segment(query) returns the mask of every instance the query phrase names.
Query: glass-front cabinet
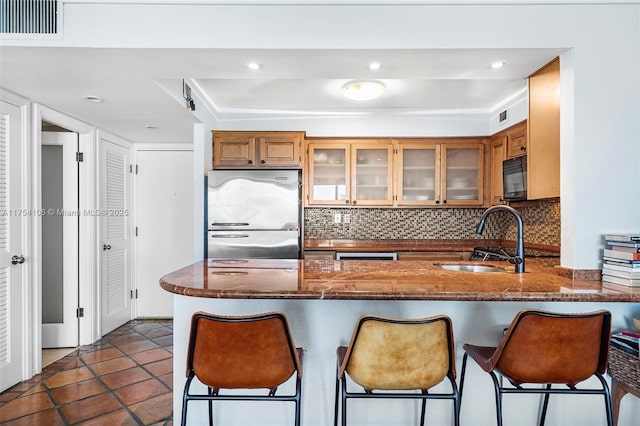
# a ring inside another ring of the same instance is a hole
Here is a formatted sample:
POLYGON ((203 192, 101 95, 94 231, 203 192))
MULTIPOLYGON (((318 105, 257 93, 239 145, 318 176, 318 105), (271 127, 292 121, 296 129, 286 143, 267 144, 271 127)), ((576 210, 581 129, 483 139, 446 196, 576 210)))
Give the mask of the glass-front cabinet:
POLYGON ((398 142, 397 161, 398 191, 396 203, 400 205, 435 205, 440 203, 440 145, 428 143, 410 142, 398 142))
POLYGON ((440 142, 436 139, 413 139, 409 140, 397 140, 396 179, 398 188, 395 204, 401 206, 417 205, 426 206, 464 205, 469 206, 483 204, 483 189, 484 181, 483 177, 484 145, 480 142, 470 142, 451 139, 440 142))
POLYGON ((308 172, 308 178, 309 182, 307 199, 308 205, 344 205, 350 203, 351 177, 351 169, 350 165, 351 151, 349 144, 331 143, 310 143, 308 146, 308 156, 310 164, 308 172))
POLYGON ((442 162, 441 160, 442 173, 441 180, 443 188, 441 194, 442 203, 450 205, 483 205, 483 187, 484 183, 483 174, 483 144, 444 144, 442 147, 442 162))
POLYGON ((308 144, 308 153, 309 159, 307 201, 308 205, 393 205, 392 175, 393 143, 389 140, 367 140, 353 142, 325 140, 321 142, 312 142, 308 144))
POLYGON ((376 143, 360 143, 352 145, 352 176, 356 177, 352 184, 352 196, 351 205, 393 205, 392 180, 392 171, 393 145, 389 142, 380 144, 376 143))
POLYGON ((484 146, 481 138, 369 139, 329 139, 307 140, 308 166, 306 172, 306 205, 379 206, 474 206, 483 204, 484 146))

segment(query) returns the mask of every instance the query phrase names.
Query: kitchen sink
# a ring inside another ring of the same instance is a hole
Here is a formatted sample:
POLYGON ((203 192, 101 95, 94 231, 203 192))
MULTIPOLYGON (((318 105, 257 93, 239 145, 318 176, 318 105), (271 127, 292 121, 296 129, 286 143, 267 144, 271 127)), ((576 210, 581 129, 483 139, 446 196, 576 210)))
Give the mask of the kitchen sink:
POLYGON ((444 269, 453 271, 474 272, 483 272, 481 273, 490 272, 505 272, 505 269, 497 267, 488 266, 473 264, 439 264, 438 266, 444 269))

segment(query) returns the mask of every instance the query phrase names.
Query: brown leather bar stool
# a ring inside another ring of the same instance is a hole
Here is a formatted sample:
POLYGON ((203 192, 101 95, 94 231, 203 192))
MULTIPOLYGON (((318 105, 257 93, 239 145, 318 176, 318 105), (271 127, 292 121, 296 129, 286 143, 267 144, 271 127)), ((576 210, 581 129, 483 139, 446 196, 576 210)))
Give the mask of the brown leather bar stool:
POLYGON ((587 313, 570 314, 556 313, 533 309, 524 309, 517 314, 497 347, 488 347, 465 344, 460 387, 460 394, 462 398, 466 368, 467 356, 471 356, 484 371, 490 374, 494 384, 496 403, 497 425, 502 426, 502 394, 535 393, 545 395, 539 424, 544 425, 550 394, 599 394, 604 396, 607 425, 612 426, 611 398, 608 386, 603 376, 607 366, 608 343, 611 325, 611 313, 603 310, 587 313), (597 377, 601 384, 600 388, 579 388, 575 386, 593 376, 597 377), (497 375, 505 377, 512 386, 503 386, 497 375), (544 384, 545 387, 525 387, 524 384, 544 384), (562 388, 552 388, 553 384, 567 386, 562 388))
POLYGON ((335 401, 334 426, 338 423, 339 406, 342 407, 342 426, 346 425, 347 415, 347 400, 353 398, 392 399, 413 399, 422 400, 420 426, 424 425, 427 399, 451 399, 453 403, 455 425, 459 426, 459 402, 458 391, 455 379, 455 364, 453 330, 451 319, 443 315, 417 319, 395 319, 369 315, 364 315, 358 320, 348 347, 341 346, 337 350, 337 371, 335 401), (451 385, 451 393, 429 393, 429 389, 442 382, 446 377, 451 385), (347 390, 347 375, 365 390, 359 392, 347 390), (421 392, 401 392, 417 389, 421 392))
POLYGON ((295 403, 295 425, 300 425, 300 413, 302 370, 302 348, 295 347, 285 315, 279 311, 249 316, 227 317, 197 311, 192 318, 187 357, 187 380, 184 388, 182 414, 182 426, 186 424, 188 401, 209 401, 209 424, 213 426, 213 401, 235 400, 254 401, 291 401, 295 403), (291 378, 295 372, 296 378, 296 386, 295 395, 276 395, 277 388, 291 378), (221 393, 220 389, 268 389, 268 394, 221 393), (207 386, 207 394, 193 394, 188 391, 194 378, 207 386))

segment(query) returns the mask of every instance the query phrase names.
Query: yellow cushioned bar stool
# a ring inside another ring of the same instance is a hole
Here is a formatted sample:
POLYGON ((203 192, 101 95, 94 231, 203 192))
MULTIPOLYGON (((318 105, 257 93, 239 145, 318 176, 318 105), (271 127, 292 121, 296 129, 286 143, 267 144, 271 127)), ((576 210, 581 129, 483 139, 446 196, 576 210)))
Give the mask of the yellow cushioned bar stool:
POLYGON ((347 424, 347 400, 354 398, 389 399, 414 399, 421 400, 420 425, 424 425, 427 399, 452 399, 455 426, 459 426, 459 402, 458 391, 455 379, 455 364, 453 330, 451 319, 442 315, 417 319, 397 319, 366 315, 358 320, 348 347, 341 346, 337 350, 337 373, 335 399, 334 424, 337 425, 340 406, 342 410, 342 426, 347 424), (437 393, 429 392, 430 388, 443 382, 446 378, 449 382, 452 391, 448 393, 437 393), (347 390, 347 375, 354 382, 362 387, 362 390, 347 390))
POLYGON ((213 401, 235 400, 254 401, 292 401, 295 405, 295 425, 300 425, 300 413, 302 370, 302 348, 295 347, 285 315, 279 311, 249 316, 220 316, 198 311, 192 317, 187 357, 187 380, 184 388, 181 425, 186 425, 188 402, 193 401, 207 401, 209 410, 209 424, 213 426, 213 401), (277 395, 276 391, 279 386, 291 379, 295 373, 295 394, 277 395), (194 377, 208 388, 205 394, 190 393, 190 388, 194 377), (269 390, 263 393, 229 392, 237 389, 269 390))
POLYGON ((490 374, 494 384, 496 403, 497 425, 502 426, 502 395, 525 393, 542 394, 544 398, 539 424, 544 425, 550 394, 598 394, 604 396, 607 425, 612 426, 611 400, 608 386, 603 376, 607 366, 608 344, 611 325, 611 313, 604 310, 578 314, 556 313, 533 309, 526 309, 519 312, 513 320, 497 347, 488 347, 465 344, 460 387, 461 399, 463 393, 467 359, 469 355, 486 372, 490 374), (602 385, 596 388, 576 385, 595 375, 602 385), (506 378, 510 385, 504 386, 498 375, 506 378))

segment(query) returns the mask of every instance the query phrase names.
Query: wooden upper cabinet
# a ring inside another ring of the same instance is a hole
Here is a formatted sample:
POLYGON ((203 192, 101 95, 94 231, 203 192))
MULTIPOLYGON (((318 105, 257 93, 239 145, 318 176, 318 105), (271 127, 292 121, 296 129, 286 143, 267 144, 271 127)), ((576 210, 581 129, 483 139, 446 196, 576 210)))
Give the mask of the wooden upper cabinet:
POLYGON ((516 125, 509 129, 507 133, 507 144, 508 158, 514 158, 526 155, 527 143, 527 130, 526 121, 516 125))
POLYGON ((560 65, 559 58, 557 58, 529 77, 529 107, 527 157, 527 198, 531 200, 560 197, 560 65))
POLYGON ((306 201, 307 205, 350 205, 351 177, 350 157, 351 153, 350 144, 338 141, 323 143, 311 143, 307 144, 308 154, 308 165, 305 169, 307 178, 303 180, 307 192, 306 201))
POLYGON ((503 162, 507 157, 507 152, 508 138, 504 135, 491 137, 490 144, 490 169, 489 200, 491 205, 504 204, 503 195, 503 162))
POLYGON ((429 205, 436 205, 436 201, 440 201, 440 145, 429 141, 411 140, 413 141, 397 141, 396 176, 396 186, 397 190, 396 205, 418 205, 422 206, 429 205))
POLYGON ((392 170, 393 148, 391 140, 383 139, 325 139, 320 141, 313 140, 308 143, 308 165, 306 169, 307 179, 305 186, 307 190, 306 205, 378 206, 393 205, 392 190, 392 170))
POLYGON ((489 179, 488 186, 488 200, 491 205, 502 204, 506 203, 503 199, 503 160, 519 157, 527 154, 526 146, 527 140, 527 119, 516 124, 493 135, 489 141, 489 169, 487 175, 489 179))
POLYGON ((397 153, 395 166, 397 193, 395 199, 395 205, 438 206, 471 206, 483 204, 484 188, 484 145, 481 138, 430 138, 421 139, 397 140, 397 153))
POLYGON ((302 145, 304 138, 304 132, 247 132, 225 131, 213 131, 213 168, 302 168, 302 145))
POLYGON ((441 204, 451 205, 482 205, 484 201, 484 143, 446 143, 441 146, 441 204))

